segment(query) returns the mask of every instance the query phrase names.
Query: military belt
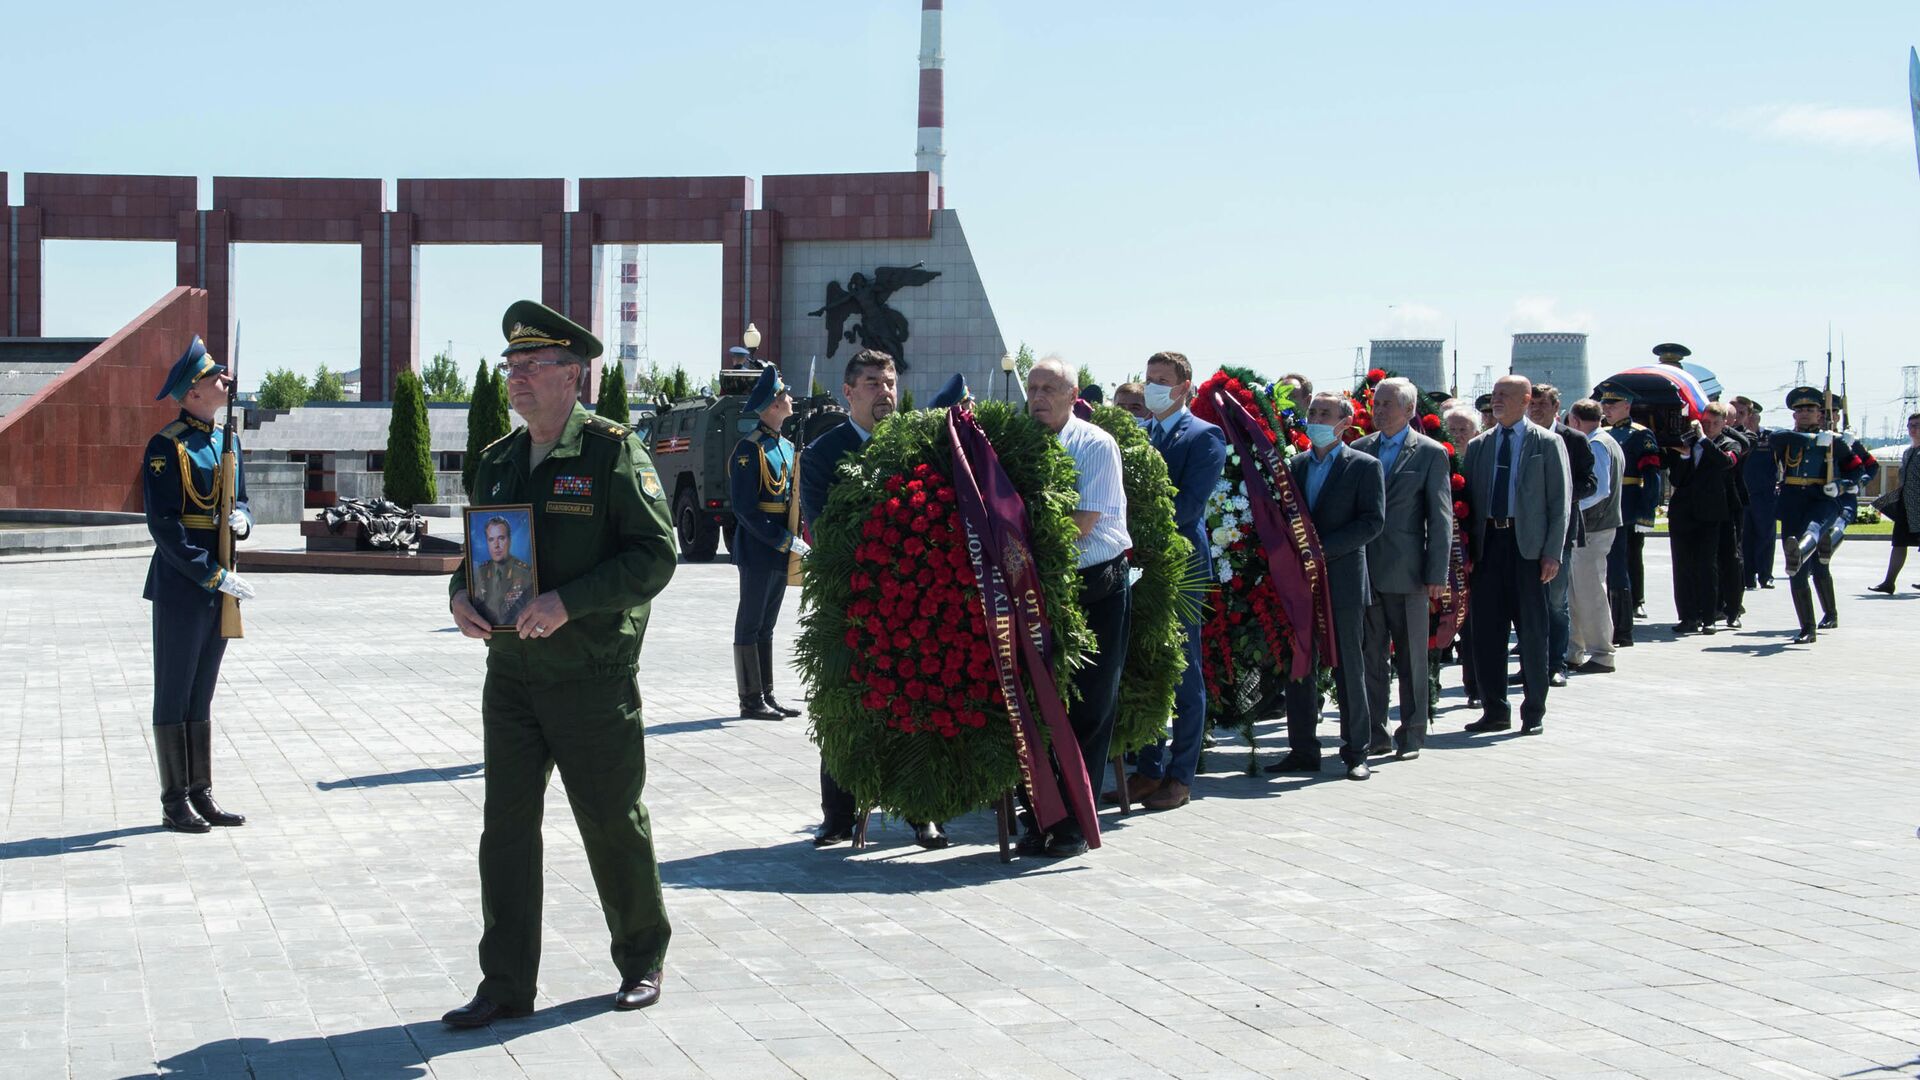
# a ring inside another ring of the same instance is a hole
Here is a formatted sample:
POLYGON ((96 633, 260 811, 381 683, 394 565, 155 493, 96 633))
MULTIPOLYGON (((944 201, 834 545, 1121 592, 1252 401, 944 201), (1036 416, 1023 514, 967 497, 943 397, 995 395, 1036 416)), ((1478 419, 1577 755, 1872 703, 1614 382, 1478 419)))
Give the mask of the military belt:
POLYGON ((785 501, 762 501, 757 504, 758 509, 763 512, 772 513, 786 513, 789 508, 789 503, 785 501))
POLYGON ((178 518, 185 528, 196 529, 215 529, 215 519, 210 515, 183 515, 178 518))
POLYGON ((1642 485, 1643 481, 1642 477, 1632 476, 1626 476, 1621 479, 1624 486, 1638 486, 1642 485))
POLYGON ((1782 479, 1782 484, 1790 486, 1824 486, 1826 482, 1823 478, 1789 476, 1782 479))

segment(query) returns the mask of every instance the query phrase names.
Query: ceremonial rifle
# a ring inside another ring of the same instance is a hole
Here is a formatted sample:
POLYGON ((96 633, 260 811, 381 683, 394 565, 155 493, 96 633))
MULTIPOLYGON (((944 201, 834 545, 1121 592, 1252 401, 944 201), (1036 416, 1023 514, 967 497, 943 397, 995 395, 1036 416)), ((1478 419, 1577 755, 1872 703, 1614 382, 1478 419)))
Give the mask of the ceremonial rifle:
MULTIPOLYGON (((229 388, 219 469, 219 495, 216 514, 216 559, 219 566, 228 573, 236 570, 235 539, 231 523, 236 501, 239 463, 235 447, 235 428, 234 415, 237 390, 237 362, 240 326, 236 323, 232 353, 228 361, 229 388)), ((222 639, 238 639, 244 636, 239 601, 233 594, 221 593, 219 632, 222 639)))
MULTIPOLYGON (((799 537, 802 529, 800 487, 800 474, 801 456, 806 440, 807 430, 806 423, 809 410, 802 412, 796 428, 797 440, 788 485, 790 503, 787 518, 787 526, 791 535, 799 537)), ((798 586, 803 583, 802 568, 802 556, 790 550, 787 565, 787 585, 798 586)), ((801 400, 810 401, 818 354, 810 357, 806 390, 809 394, 801 400)))

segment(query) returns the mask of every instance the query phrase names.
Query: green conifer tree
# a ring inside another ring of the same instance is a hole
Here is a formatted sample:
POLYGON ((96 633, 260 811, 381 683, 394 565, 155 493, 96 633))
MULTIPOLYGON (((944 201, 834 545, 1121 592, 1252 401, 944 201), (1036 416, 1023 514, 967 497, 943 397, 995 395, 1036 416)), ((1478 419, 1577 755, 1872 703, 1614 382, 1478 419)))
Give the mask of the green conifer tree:
POLYGON ((595 411, 597 415, 623 425, 629 422, 630 414, 623 365, 617 362, 605 365, 595 411))
POLYGON ((410 370, 403 370, 396 379, 383 477, 384 497, 404 508, 435 501, 437 495, 425 394, 420 376, 410 370))

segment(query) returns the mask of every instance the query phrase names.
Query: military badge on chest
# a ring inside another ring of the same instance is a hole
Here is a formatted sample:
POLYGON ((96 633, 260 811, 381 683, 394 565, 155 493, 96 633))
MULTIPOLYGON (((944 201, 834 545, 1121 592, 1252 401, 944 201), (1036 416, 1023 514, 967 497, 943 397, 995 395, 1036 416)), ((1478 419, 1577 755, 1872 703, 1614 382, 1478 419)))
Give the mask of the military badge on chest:
POLYGON ((555 478, 552 494, 558 496, 591 497, 593 492, 593 478, 589 476, 562 475, 555 478))

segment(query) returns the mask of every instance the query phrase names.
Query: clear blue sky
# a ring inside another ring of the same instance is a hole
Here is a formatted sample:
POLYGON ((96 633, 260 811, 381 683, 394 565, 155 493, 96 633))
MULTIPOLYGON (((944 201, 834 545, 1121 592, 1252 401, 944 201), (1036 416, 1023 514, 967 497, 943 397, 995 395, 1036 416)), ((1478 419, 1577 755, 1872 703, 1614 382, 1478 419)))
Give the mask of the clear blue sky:
MULTIPOLYGON (((1898 403, 1901 365, 1920 364, 1920 187, 1905 90, 1908 46, 1920 40, 1920 14, 1910 3, 1320 4, 1015 3, 949 0, 946 22, 949 205, 960 210, 1005 334, 1118 379, 1158 348, 1344 382, 1357 344, 1386 335, 1459 337, 1463 383, 1488 364, 1504 370, 1512 330, 1587 329, 1596 372, 1643 362, 1656 341, 1681 340, 1733 387, 1777 402, 1797 360, 1820 361, 1829 321, 1845 335, 1856 409, 1874 435, 1898 403)), ((12 52, 0 120, 0 167, 18 179, 26 170, 325 176, 660 175, 896 170, 913 167, 918 2, 603 4, 531 9, 522 4, 36 4, 8 16, 11 41, 85 43, 12 52)), ((245 357, 250 367, 354 366, 357 255, 352 248, 247 246, 238 254, 245 357)), ((423 253, 423 353, 451 342, 464 365, 494 349, 503 302, 539 291, 535 248, 428 248, 423 253)), ((171 245, 48 244, 47 332, 107 334, 171 283, 171 245)), ((718 248, 653 248, 651 346, 655 359, 711 367, 718 333, 718 248)))

